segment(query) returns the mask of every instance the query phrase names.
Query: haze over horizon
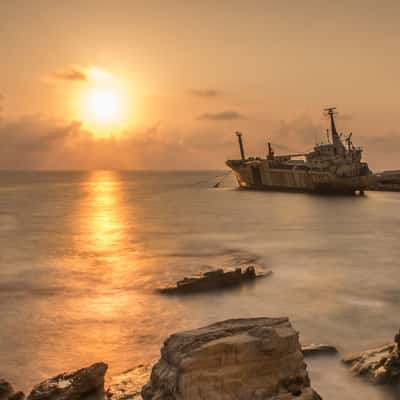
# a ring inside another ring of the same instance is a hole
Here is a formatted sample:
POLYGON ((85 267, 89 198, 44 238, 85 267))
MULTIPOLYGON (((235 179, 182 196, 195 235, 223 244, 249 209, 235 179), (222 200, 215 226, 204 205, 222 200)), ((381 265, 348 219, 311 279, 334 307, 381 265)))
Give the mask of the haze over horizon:
POLYGON ((400 95, 398 90, 400 58, 398 47, 400 36, 400 3, 392 0, 378 1, 302 1, 194 2, 170 1, 167 8, 164 1, 70 1, 66 3, 49 1, 3 0, 0 5, 0 58, 0 169, 210 169, 223 168, 225 159, 239 157, 234 130, 243 131, 247 155, 265 155, 267 139, 278 145, 277 152, 310 150, 315 143, 325 139, 328 122, 322 114, 323 107, 334 104, 338 109, 338 131, 353 132, 354 143, 365 148, 364 158, 373 169, 398 169, 400 95))

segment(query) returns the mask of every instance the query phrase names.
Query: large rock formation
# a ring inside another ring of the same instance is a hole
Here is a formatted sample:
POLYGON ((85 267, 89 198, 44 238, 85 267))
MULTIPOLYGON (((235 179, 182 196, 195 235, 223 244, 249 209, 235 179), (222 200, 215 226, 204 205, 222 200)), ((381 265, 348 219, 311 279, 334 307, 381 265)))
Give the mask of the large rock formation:
POLYGON ((343 362, 351 366, 351 371, 356 375, 364 376, 372 382, 376 384, 398 384, 400 381, 400 332, 395 336, 395 340, 394 342, 379 348, 350 355, 344 358, 343 362))
POLYGON ((69 373, 64 373, 45 381, 34 387, 26 400, 79 400, 88 394, 97 393, 101 393, 104 389, 104 377, 107 370, 107 365, 103 363, 96 363, 87 368, 83 368, 77 371, 69 373))
POLYGON ((308 400, 322 399, 311 387, 298 338, 298 334, 291 326, 287 318, 256 318, 252 319, 237 319, 224 321, 202 328, 172 335, 165 342, 161 352, 161 359, 153 368, 149 383, 143 387, 142 394, 144 400, 289 400, 293 399, 308 400))

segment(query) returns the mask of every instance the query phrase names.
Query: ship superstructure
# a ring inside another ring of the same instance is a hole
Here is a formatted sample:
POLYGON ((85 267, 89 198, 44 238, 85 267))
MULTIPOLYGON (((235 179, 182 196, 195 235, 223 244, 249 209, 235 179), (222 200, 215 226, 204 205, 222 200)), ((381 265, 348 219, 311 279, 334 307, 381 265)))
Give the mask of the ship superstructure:
POLYGON ((317 144, 312 152, 282 155, 276 155, 270 142, 268 145, 267 158, 246 158, 241 133, 237 132, 241 156, 241 160, 229 160, 225 163, 235 172, 240 188, 266 190, 353 194, 357 192, 363 194, 364 190, 373 183, 375 179, 366 162, 362 162, 362 148, 353 145, 351 132, 342 142, 342 136, 338 134, 334 117, 336 113, 336 108, 332 107, 324 110, 330 121, 330 139, 327 143, 317 144))

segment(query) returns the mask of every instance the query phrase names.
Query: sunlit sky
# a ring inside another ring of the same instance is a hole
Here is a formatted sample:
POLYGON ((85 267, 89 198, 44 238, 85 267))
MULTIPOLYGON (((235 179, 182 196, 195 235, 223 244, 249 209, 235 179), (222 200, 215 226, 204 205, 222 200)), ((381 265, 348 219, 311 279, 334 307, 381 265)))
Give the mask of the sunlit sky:
POLYGON ((389 0, 291 1, 287 0, 233 1, 130 1, 71 0, 67 2, 48 0, 0 0, 0 168, 81 169, 109 168, 172 169, 206 169, 223 168, 225 159, 239 156, 233 131, 243 130, 247 154, 264 155, 267 138, 285 150, 300 151, 308 150, 325 136, 326 121, 321 110, 328 105, 337 105, 339 112, 338 128, 346 133, 352 130, 355 144, 364 146, 366 159, 374 169, 400 168, 397 157, 400 140, 399 116, 400 106, 399 80, 400 60, 400 2, 389 0))

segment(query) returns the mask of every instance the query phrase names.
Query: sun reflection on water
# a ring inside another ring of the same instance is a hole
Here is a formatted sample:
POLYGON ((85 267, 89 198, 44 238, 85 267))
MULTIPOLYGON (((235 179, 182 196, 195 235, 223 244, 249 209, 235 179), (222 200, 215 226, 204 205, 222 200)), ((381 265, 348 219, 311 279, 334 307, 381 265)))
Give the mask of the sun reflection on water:
POLYGON ((91 315, 99 320, 113 320, 126 305, 126 296, 121 296, 118 290, 123 283, 129 273, 130 253, 127 247, 127 235, 122 202, 122 192, 120 176, 116 172, 110 171, 93 171, 85 185, 85 196, 80 206, 80 230, 79 241, 80 253, 84 255, 87 262, 82 273, 86 274, 92 284, 88 289, 91 294, 81 306, 91 315))
POLYGON ((124 237, 123 233, 124 227, 121 214, 121 184, 116 174, 111 171, 95 171, 89 184, 89 207, 87 219, 89 238, 89 246, 94 253, 99 256, 112 257, 113 253, 118 250, 120 244, 124 237))

